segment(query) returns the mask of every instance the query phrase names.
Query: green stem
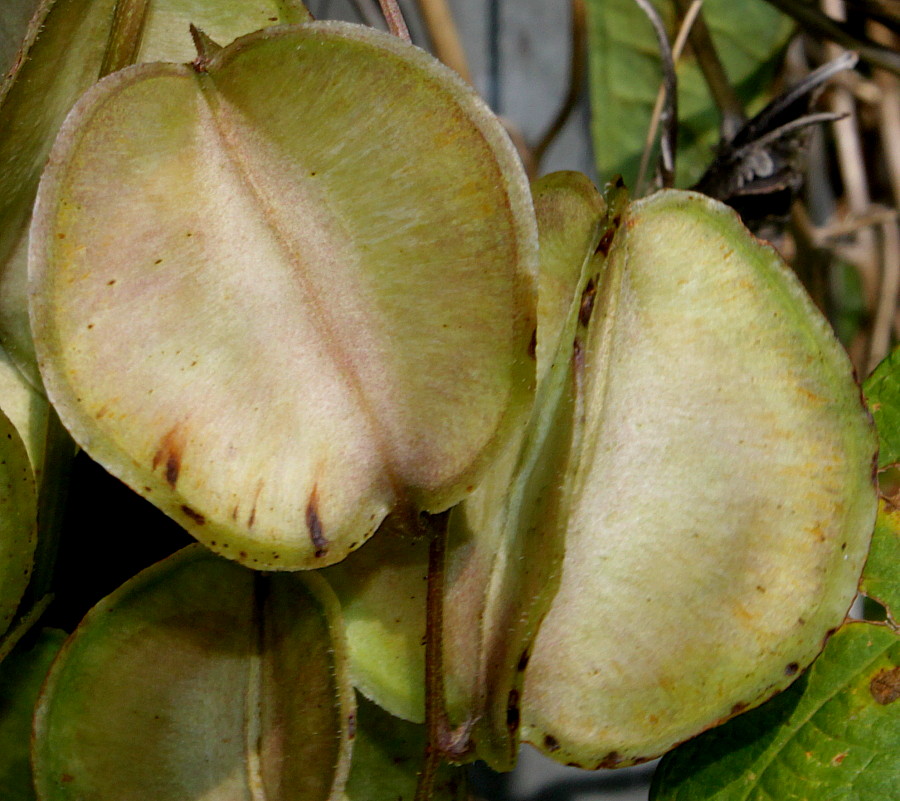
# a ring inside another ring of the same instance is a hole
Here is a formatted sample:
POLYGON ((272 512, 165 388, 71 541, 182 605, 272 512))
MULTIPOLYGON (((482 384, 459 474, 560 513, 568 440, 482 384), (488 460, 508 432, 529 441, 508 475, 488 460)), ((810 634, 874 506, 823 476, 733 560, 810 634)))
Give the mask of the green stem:
POLYGON ((4 660, 12 651, 25 634, 27 634, 42 616, 53 600, 53 595, 47 595, 36 604, 31 607, 27 614, 21 617, 12 629, 4 636, 0 638, 0 663, 4 660))
POLYGON ((414 801, 430 801, 437 772, 444 758, 444 745, 451 733, 445 705, 443 662, 443 611, 447 529, 449 515, 448 511, 426 518, 427 532, 429 539, 429 559, 426 598, 425 664, 425 721, 427 732, 427 741, 423 767, 419 777, 414 801))

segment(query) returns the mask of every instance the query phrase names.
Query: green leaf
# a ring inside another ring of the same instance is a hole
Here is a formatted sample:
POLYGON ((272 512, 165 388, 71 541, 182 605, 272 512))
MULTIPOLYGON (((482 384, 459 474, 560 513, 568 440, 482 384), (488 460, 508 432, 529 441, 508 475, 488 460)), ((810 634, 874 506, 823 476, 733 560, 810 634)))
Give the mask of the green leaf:
MULTIPOLYGON (((425 728, 393 717, 365 698, 358 698, 357 734, 354 743, 352 764, 344 801, 410 801, 414 798, 419 772, 422 766, 426 743, 425 728)), ((465 769, 444 764, 436 777, 432 801, 463 801, 466 797, 465 769)))
POLYGON ((896 348, 886 359, 881 362, 866 380, 863 386, 864 395, 875 422, 879 437, 879 450, 878 465, 880 469, 900 462, 900 348, 896 348))
POLYGON ((900 637, 887 626, 855 622, 845 626, 832 637, 820 658, 792 687, 763 706, 689 742, 665 758, 658 769, 651 792, 652 801, 847 801, 883 801, 896 795, 900 745, 900 637))
POLYGON ((860 587, 862 593, 884 605, 892 619, 896 622, 900 608, 900 542, 900 511, 881 500, 872 542, 860 587))
POLYGON ((391 509, 441 511, 463 499, 532 404, 535 365, 528 351, 534 328, 535 223, 523 169, 502 127, 469 86, 421 50, 379 31, 342 23, 314 23, 254 33, 215 53, 203 72, 179 65, 145 65, 112 75, 84 95, 63 128, 41 186, 32 242, 32 320, 47 391, 67 427, 89 454, 213 549, 254 566, 276 569, 321 567, 340 560, 369 537, 391 509))
POLYGON ((353 694, 346 672, 346 655, 337 602, 327 585, 316 574, 257 574, 194 545, 141 573, 95 607, 67 642, 48 677, 36 712, 34 758, 36 788, 42 801, 59 801, 89 798, 93 801, 182 801, 202 798, 208 801, 249 801, 263 797, 321 801, 340 798, 349 768, 355 713, 353 694))
POLYGON ((32 773, 30 763, 30 739, 33 713, 40 689, 51 663, 56 656, 67 635, 62 631, 46 629, 36 638, 22 642, 0 665, 0 796, 6 801, 32 801, 35 797, 32 782, 32 773))
MULTIPOLYGON (((61 123, 80 94, 97 81, 107 55, 116 6, 117 0, 50 0, 42 3, 30 26, 27 55, 23 53, 13 74, 0 85, 0 342, 33 385, 40 386, 28 321, 27 298, 27 268, 28 228, 40 176, 61 123)), ((188 26, 192 22, 223 43, 250 31, 278 22, 298 22, 310 18, 300 0, 150 0, 135 50, 139 61, 173 60, 189 61, 196 56, 188 26)))
POLYGON ((870 475, 876 440, 848 359, 828 326, 776 252, 750 235, 731 209, 697 193, 672 190, 634 202, 625 211, 600 280, 583 355, 583 431, 566 474, 565 556, 560 587, 540 628, 525 676, 522 737, 559 760, 593 768, 626 764, 662 753, 681 741, 771 696, 817 655, 827 632, 840 624, 856 592, 875 517, 876 498, 870 475))
MULTIPOLYGON (((592 125, 596 164, 602 181, 622 173, 628 186, 635 186, 639 164, 662 75, 655 35, 645 15, 633 0, 588 0, 592 125)), ((761 0, 706 0, 702 9, 726 72, 738 95, 751 110, 762 103, 778 57, 793 30, 789 19, 761 0)), ((696 182, 711 159, 718 139, 719 117, 697 63, 687 49, 678 65, 680 132, 678 154, 678 186, 688 186, 696 182)), ((653 0, 665 19, 673 41, 676 27, 673 0, 653 0)))

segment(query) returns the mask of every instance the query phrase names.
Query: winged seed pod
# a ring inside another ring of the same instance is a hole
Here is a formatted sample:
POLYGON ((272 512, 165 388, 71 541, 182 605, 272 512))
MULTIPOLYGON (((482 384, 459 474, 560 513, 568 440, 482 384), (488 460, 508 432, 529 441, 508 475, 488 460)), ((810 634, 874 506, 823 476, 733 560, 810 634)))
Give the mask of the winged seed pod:
POLYGON ((369 537, 390 510, 440 512, 465 497, 532 402, 535 365, 528 348, 534 332, 535 223, 525 174, 502 127, 469 87, 423 51, 377 31, 343 23, 313 23, 252 33, 203 60, 203 66, 143 65, 111 75, 83 96, 62 128, 39 192, 31 234, 31 320, 45 386, 64 423, 89 454, 216 551, 253 566, 274 569, 318 568, 340 560, 369 537))
POLYGON ((874 524, 877 499, 872 475, 877 442, 849 362, 827 324, 775 251, 749 234, 733 211, 703 194, 665 190, 626 207, 597 287, 588 337, 583 344, 583 427, 568 470, 565 552, 560 587, 538 633, 525 676, 521 736, 557 760, 590 768, 614 767, 648 759, 781 691, 809 664, 844 617, 854 597, 874 524))
POLYGON ((257 574, 194 544, 137 575, 92 609, 63 647, 46 680, 36 709, 33 757, 35 784, 41 801, 88 799, 99 801, 188 801, 251 801, 262 798, 339 801, 348 777, 356 721, 353 691, 346 673, 346 647, 337 599, 316 573, 257 574))

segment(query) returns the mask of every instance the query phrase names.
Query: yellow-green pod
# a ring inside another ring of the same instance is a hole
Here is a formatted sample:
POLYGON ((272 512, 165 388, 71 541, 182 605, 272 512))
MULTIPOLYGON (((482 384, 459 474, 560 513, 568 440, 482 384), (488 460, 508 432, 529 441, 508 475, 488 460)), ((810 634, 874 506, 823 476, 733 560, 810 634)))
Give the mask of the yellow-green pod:
POLYGON ((525 677, 522 737, 558 760, 590 768, 613 767, 645 760, 763 700, 787 685, 812 661, 853 600, 874 523, 877 500, 872 477, 876 438, 848 360, 827 324, 774 249, 751 236, 731 210, 705 196, 685 191, 664 191, 627 206, 599 282, 583 356, 583 426, 570 468, 564 558, 559 590, 537 637, 525 677))

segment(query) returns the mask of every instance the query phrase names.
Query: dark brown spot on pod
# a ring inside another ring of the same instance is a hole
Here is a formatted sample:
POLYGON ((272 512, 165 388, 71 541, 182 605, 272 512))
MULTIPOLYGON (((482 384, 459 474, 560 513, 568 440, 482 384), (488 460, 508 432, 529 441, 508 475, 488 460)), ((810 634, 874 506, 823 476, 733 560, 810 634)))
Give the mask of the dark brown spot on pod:
POLYGON ((887 705, 897 701, 900 696, 900 666, 884 669, 877 672, 870 682, 869 688, 872 695, 876 702, 882 705, 887 705))
POLYGON ((355 714, 350 714, 347 719, 347 724, 348 738, 352 740, 356 735, 357 723, 355 714))
POLYGON ((799 666, 797 662, 792 662, 787 665, 785 669, 785 676, 792 676, 796 674, 799 670, 799 666))
POLYGON ((609 769, 617 767, 623 760, 620 754, 616 751, 612 751, 603 758, 597 765, 595 769, 609 769))
POLYGON ((577 336, 573 342, 573 361, 577 369, 583 367, 583 354, 582 345, 580 340, 577 336))
POLYGON ((529 342, 528 349, 528 355, 532 360, 536 359, 537 333, 536 327, 532 332, 529 342))
POLYGON ((597 246, 595 250, 595 254, 599 254, 604 256, 608 255, 608 253, 615 235, 615 229, 611 228, 607 228, 601 236, 597 246))
POLYGON ((558 750, 560 746, 556 738, 552 735, 549 734, 544 736, 543 741, 543 745, 545 749, 549 752, 554 752, 558 750))
POLYGON ((201 525, 205 524, 206 520, 205 516, 199 512, 186 505, 181 505, 181 511, 197 524, 201 525))
POLYGON ((173 454, 171 454, 166 461, 165 475, 167 483, 174 487, 177 481, 180 470, 180 460, 173 454))
POLYGON ((162 465, 166 482, 172 487, 176 485, 180 472, 184 445, 178 426, 175 426, 163 436, 152 461, 152 469, 156 469, 162 465))
POLYGON ((512 734, 518 730, 520 723, 519 698, 519 693, 517 689, 513 689, 509 691, 506 715, 506 727, 512 734))
POLYGON ((521 655, 517 665, 517 671, 522 672, 526 669, 530 658, 530 653, 526 650, 521 655))
POLYGON ((596 292, 596 284, 592 277, 588 282, 582 294, 579 312, 579 321, 581 325, 586 327, 589 323, 593 309, 596 292))
POLYGON ((730 715, 734 716, 739 714, 743 712, 748 708, 748 704, 745 702, 738 702, 731 707, 730 715))
POLYGON ((322 523, 317 508, 318 504, 317 489, 314 488, 306 509, 306 521, 310 537, 314 547, 314 554, 317 559, 327 554, 329 543, 327 539, 324 535, 322 523))

